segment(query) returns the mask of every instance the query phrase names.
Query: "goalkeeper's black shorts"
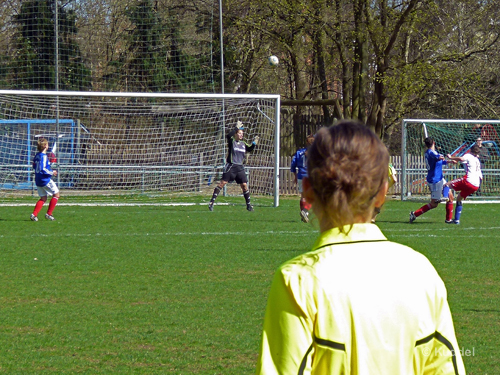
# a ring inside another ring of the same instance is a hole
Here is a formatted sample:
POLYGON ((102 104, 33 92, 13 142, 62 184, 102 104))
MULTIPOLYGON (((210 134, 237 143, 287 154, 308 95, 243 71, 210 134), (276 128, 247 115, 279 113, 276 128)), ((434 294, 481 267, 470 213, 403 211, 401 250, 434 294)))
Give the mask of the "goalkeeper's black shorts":
POLYGON ((222 178, 223 181, 232 182, 234 181, 239 184, 246 183, 248 182, 244 167, 243 165, 238 164, 226 163, 223 173, 222 178))

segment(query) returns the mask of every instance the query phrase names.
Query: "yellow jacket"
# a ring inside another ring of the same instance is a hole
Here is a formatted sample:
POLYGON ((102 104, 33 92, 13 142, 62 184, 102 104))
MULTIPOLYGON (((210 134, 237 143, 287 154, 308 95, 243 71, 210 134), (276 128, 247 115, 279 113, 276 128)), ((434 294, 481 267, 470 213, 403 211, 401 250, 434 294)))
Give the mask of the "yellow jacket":
POLYGON ((311 251, 284 263, 275 274, 269 296, 265 317, 261 350, 256 374, 322 374, 397 375, 423 374, 436 375, 466 374, 455 335, 444 283, 426 257, 406 246, 388 241, 376 225, 370 224, 355 224, 347 236, 334 229, 322 233, 311 251))

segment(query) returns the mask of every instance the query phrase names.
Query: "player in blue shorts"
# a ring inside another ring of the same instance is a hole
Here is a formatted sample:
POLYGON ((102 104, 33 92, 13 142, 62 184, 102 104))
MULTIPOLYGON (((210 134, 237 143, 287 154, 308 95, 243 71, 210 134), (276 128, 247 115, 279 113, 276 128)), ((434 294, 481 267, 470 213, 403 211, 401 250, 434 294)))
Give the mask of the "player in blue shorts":
POLYGON ((446 183, 443 175, 442 166, 447 164, 449 162, 456 164, 456 161, 446 161, 444 156, 438 153, 435 148, 435 142, 433 138, 427 137, 424 141, 427 148, 425 155, 426 165, 428 171, 426 180, 431 192, 431 201, 417 210, 410 212, 409 222, 412 223, 420 216, 428 211, 437 207, 440 202, 446 201, 446 215, 445 222, 449 223, 453 221, 453 195, 446 183))
POLYGON ((296 152, 292 158, 290 169, 294 176, 294 181, 298 186, 299 193, 301 194, 300 203, 300 217, 303 222, 309 222, 309 215, 310 205, 305 199, 303 195, 302 181, 303 177, 307 176, 307 167, 306 163, 307 151, 308 147, 314 142, 314 135, 307 135, 306 142, 306 147, 301 148, 296 152))
POLYGON ((260 137, 256 136, 250 145, 243 141, 244 131, 243 133, 244 128, 242 123, 238 120, 236 127, 227 134, 226 137, 228 145, 228 153, 221 181, 214 190, 213 195, 209 203, 208 207, 210 211, 213 211, 213 206, 216 199, 220 192, 227 183, 235 181, 236 183, 240 184, 248 211, 253 211, 253 207, 250 202, 250 193, 247 184, 248 182, 244 168, 245 152, 252 152, 257 144, 260 137))
POLYGON ((40 138, 37 143, 38 152, 35 156, 33 162, 33 166, 35 173, 35 181, 40 198, 37 202, 31 217, 31 221, 38 221, 38 215, 47 199, 47 195, 52 195, 45 218, 52 221, 55 220, 52 214, 60 196, 59 190, 56 184, 51 178, 57 176, 57 171, 52 169, 47 155, 48 145, 49 147, 48 141, 44 138, 40 138))

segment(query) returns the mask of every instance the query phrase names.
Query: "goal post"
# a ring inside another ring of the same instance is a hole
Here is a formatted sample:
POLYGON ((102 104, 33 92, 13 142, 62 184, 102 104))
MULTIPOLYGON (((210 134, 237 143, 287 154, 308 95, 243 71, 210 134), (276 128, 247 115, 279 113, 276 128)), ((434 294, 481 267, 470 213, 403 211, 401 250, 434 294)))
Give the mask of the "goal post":
MULTIPOLYGON (((253 152, 248 153, 245 166, 252 195, 273 197, 272 204, 277 207, 279 203, 280 95, 142 93, 0 90, 0 199, 32 194, 35 189, 31 165, 36 149, 36 140, 40 137, 48 138, 58 175, 55 179, 65 196, 94 196, 143 194, 152 196, 173 194, 192 195, 207 195, 207 202, 221 176, 227 150, 226 134, 240 121, 244 124, 245 139, 249 144, 257 134, 260 141, 253 152)), ((227 194, 241 194, 240 187, 230 183, 227 194)))
MULTIPOLYGON (((443 155, 464 156, 481 136, 483 149, 480 156, 483 179, 480 190, 468 198, 472 200, 483 200, 500 201, 500 120, 455 120, 415 119, 403 119, 402 123, 401 166, 401 199, 406 200, 412 198, 428 198, 430 194, 426 182, 427 170, 424 155, 426 148, 423 141, 427 137, 431 137, 436 141, 436 151, 443 155)), ((460 164, 449 164, 443 167, 445 178, 449 181, 464 176, 464 167, 460 164)))

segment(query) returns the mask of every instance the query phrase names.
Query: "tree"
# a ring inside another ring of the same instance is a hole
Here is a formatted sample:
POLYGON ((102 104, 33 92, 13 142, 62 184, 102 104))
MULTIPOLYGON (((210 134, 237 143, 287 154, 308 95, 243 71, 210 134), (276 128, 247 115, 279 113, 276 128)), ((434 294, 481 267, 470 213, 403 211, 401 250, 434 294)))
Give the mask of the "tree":
MULTIPOLYGON (((239 53, 238 57, 245 56, 242 60, 232 60, 227 63, 242 77, 252 77, 251 85, 240 85, 245 88, 264 89, 278 76, 279 91, 285 99, 292 99, 301 104, 305 100, 320 100, 322 112, 326 123, 332 118, 353 118, 364 122, 381 136, 389 138, 402 117, 427 114, 431 116, 447 117, 496 116, 498 99, 498 64, 490 63, 498 57, 499 11, 495 1, 461 0, 457 2, 438 0, 353 0, 305 0, 300 2, 281 0, 270 3, 247 1, 245 7, 231 7, 228 35, 243 35, 249 38, 228 39, 229 44, 226 48, 249 53, 239 53), (259 65, 248 61, 263 61, 271 50, 281 58, 280 66, 271 72, 267 69, 254 69, 259 65)), ((297 122, 303 107, 297 106, 295 112, 297 122)))
POLYGON ((74 39, 77 33, 75 13, 63 7, 53 0, 31 0, 22 3, 20 13, 14 17, 14 23, 16 27, 15 40, 15 53, 12 66, 13 75, 15 79, 15 87, 39 90, 43 89, 50 90, 56 89, 56 61, 55 26, 55 7, 58 7, 58 37, 59 52, 64 51, 64 53, 59 53, 59 68, 58 72, 59 80, 59 89, 66 90, 84 90, 89 88, 90 82, 90 71, 86 68, 81 56, 79 48, 74 39))

